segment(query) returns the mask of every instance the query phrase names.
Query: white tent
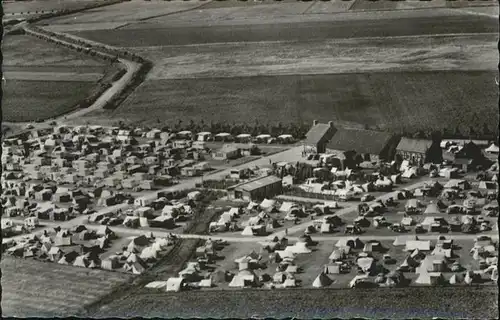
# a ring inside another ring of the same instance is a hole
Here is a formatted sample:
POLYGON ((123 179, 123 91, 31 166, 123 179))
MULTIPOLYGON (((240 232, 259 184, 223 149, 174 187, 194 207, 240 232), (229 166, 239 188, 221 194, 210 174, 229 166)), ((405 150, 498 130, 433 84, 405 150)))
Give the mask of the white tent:
POLYGON ((485 274, 489 274, 491 273, 490 279, 494 281, 498 281, 498 266, 496 265, 491 265, 486 269, 484 271, 485 274))
POLYGON ((439 208, 438 207, 435 203, 430 203, 426 208, 424 212, 424 214, 439 214, 440 212, 439 208))
POLYGON ((253 201, 249 203, 247 207, 248 210, 250 210, 254 209, 259 206, 259 204, 255 202, 254 203, 253 201))
POLYGON ((82 256, 78 256, 73 263, 73 266, 80 267, 84 267, 84 268, 88 267, 90 263, 88 259, 85 255, 80 255, 82 256))
POLYGON ((289 251, 296 254, 309 253, 313 252, 312 251, 311 249, 307 248, 307 244, 304 242, 298 242, 294 244, 296 245, 291 246, 287 246, 285 249, 285 251, 289 251))
POLYGON ((254 286, 258 285, 258 279, 257 277, 252 271, 248 270, 241 270, 234 276, 232 280, 229 284, 229 287, 244 287, 250 285, 250 286, 254 286))
POLYGON ((320 228, 320 232, 323 233, 330 233, 332 228, 332 224, 328 223, 322 223, 320 228))
POLYGON ((292 202, 285 202, 287 201, 283 202, 279 210, 281 212, 289 212, 295 204, 292 202))
POLYGON ((416 284, 427 285, 435 285, 439 283, 439 282, 443 280, 443 277, 441 272, 428 272, 426 271, 418 274, 420 275, 418 277, 415 281, 416 284))
POLYGON ((335 261, 339 261, 343 259, 345 256, 344 252, 341 250, 337 250, 339 249, 335 250, 334 250, 329 257, 329 260, 335 261))
POLYGON ((172 277, 167 280, 166 287, 166 291, 169 292, 178 292, 182 290, 182 285, 183 285, 185 280, 183 278, 179 277, 172 277))
POLYGON ((293 252, 285 250, 276 250, 275 253, 282 259, 288 258, 293 259, 295 258, 295 254, 293 252))
POLYGON ((489 147, 485 149, 485 152, 497 154, 499 153, 499 146, 495 145, 497 144, 494 144, 494 143, 489 146, 489 147))
POLYGON ((407 245, 405 244, 409 241, 414 241, 418 240, 417 236, 413 235, 408 235, 404 236, 397 236, 393 243, 393 246, 398 246, 407 245))
POLYGON ((450 285, 451 283, 452 285, 461 283, 463 281, 462 277, 458 274, 454 274, 450 277, 449 281, 450 285))
POLYGON ((283 287, 287 288, 292 287, 297 287, 296 279, 288 277, 287 277, 283 284, 283 287))
POLYGON ((322 288, 330 285, 334 282, 323 272, 319 274, 314 281, 313 280, 312 286, 316 288, 322 288))
POLYGON ((140 255, 140 258, 144 260, 154 260, 158 258, 158 254, 154 247, 147 247, 143 249, 140 255))
POLYGON ((158 289, 166 289, 168 281, 155 281, 148 283, 145 287, 145 288, 158 289))
POLYGON ((323 273, 328 274, 340 274, 341 268, 341 264, 339 263, 332 263, 334 264, 325 265, 323 271, 323 273))
POLYGON ((265 210, 265 209, 269 209, 273 207, 275 205, 276 201, 271 199, 265 199, 260 203, 260 207, 265 210))
POLYGON ((368 272, 373 268, 374 264, 374 259, 371 257, 364 257, 358 259, 357 262, 358 267, 364 272, 368 272))
POLYGON ((418 240, 407 240, 406 242, 405 251, 415 251, 413 250, 418 249, 421 251, 430 251, 431 244, 430 241, 418 240))
POLYGON ((202 279, 199 283, 199 287, 205 288, 209 288, 213 286, 212 279, 210 278, 206 279, 202 279))
POLYGON ((351 288, 352 288, 360 281, 369 281, 368 275, 357 275, 350 281, 349 286, 351 288))
POLYGON ((409 217, 404 217, 403 219, 402 217, 401 224, 404 226, 411 226, 415 224, 415 220, 413 218, 409 217))
POLYGON ((251 226, 246 226, 242 232, 241 235, 248 236, 252 236, 254 235, 253 230, 251 226))
POLYGON ((464 281, 467 284, 471 284, 477 281, 478 278, 480 278, 480 275, 472 271, 468 271, 465 276, 464 281))

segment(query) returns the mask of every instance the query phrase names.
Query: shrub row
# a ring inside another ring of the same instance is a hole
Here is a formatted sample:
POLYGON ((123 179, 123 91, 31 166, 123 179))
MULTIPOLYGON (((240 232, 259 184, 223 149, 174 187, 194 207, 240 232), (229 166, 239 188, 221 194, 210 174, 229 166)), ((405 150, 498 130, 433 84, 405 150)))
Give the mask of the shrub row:
POLYGON ((144 61, 141 65, 139 69, 132 76, 131 81, 127 83, 123 91, 119 94, 115 96, 105 105, 104 109, 112 110, 117 108, 140 84, 144 81, 146 76, 152 67, 152 63, 149 61, 144 61))
POLYGON ((52 32, 47 31, 37 27, 31 27, 23 29, 27 33, 40 39, 66 47, 72 50, 76 50, 77 52, 81 52, 89 55, 93 57, 101 59, 109 62, 113 62, 117 61, 117 57, 112 55, 95 50, 90 49, 68 41, 60 39, 59 35, 52 32))
MULTIPOLYGON (((137 86, 141 84, 152 67, 152 62, 149 61, 127 50, 122 50, 99 44, 91 44, 85 41, 76 39, 66 35, 47 31, 37 27, 34 27, 32 33, 38 34, 53 42, 58 42, 54 38, 59 39, 63 39, 58 41, 66 45, 70 43, 69 47, 76 50, 80 50, 86 53, 102 58, 106 57, 108 61, 113 57, 112 61, 116 61, 118 57, 133 61, 141 64, 140 68, 132 76, 131 81, 127 84, 122 92, 114 97, 105 105, 104 109, 114 109, 121 103, 134 91, 137 86)), ((121 71, 113 77, 114 81, 119 79, 118 75, 123 76, 127 71, 121 71)))

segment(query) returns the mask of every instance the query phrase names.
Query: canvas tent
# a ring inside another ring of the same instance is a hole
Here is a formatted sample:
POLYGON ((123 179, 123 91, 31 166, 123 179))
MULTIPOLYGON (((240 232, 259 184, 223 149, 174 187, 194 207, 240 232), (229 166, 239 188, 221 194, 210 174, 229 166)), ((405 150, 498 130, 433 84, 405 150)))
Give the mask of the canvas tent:
POLYGON ((420 250, 421 251, 430 251, 431 245, 430 241, 418 240, 407 240, 406 242, 405 251, 413 251, 416 249, 420 250))
POLYGON ((326 287, 332 284, 334 282, 323 272, 321 272, 315 279, 312 284, 313 287, 316 288, 321 288, 326 287))
POLYGON ((438 207, 435 203, 430 203, 426 208, 424 212, 424 214, 439 214, 440 212, 439 208, 438 207))
POLYGON ((443 276, 441 272, 428 272, 426 271, 418 274, 420 275, 418 277, 415 281, 416 284, 425 285, 436 285, 442 283, 444 279, 443 276))
POLYGON ((185 280, 181 277, 172 277, 168 279, 166 285, 166 291, 169 292, 177 292, 181 291, 184 284, 185 284, 185 280))
POLYGON ((241 270, 234 276, 232 280, 229 284, 229 287, 238 287, 257 286, 259 283, 257 276, 251 271, 249 270, 241 270))

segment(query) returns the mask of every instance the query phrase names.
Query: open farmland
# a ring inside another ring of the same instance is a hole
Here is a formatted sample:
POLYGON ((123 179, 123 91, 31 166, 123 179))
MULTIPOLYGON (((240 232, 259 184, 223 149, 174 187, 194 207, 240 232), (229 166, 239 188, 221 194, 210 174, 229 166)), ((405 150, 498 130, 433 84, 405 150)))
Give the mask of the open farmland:
POLYGON ((90 91, 96 84, 92 82, 72 81, 39 81, 9 80, 4 83, 3 88, 2 115, 4 120, 17 122, 24 121, 31 121, 39 119, 46 119, 58 116, 74 110, 78 102, 86 98, 90 91))
POLYGON ((315 119, 328 119, 365 124, 369 126, 397 130, 455 129, 458 125, 464 131, 473 123, 481 128, 486 124, 494 131, 497 123, 497 95, 495 91, 494 72, 479 71, 475 72, 444 71, 440 72, 427 72, 306 75, 187 79, 147 81, 122 105, 113 111, 91 113, 86 120, 104 118, 153 125, 159 120, 163 123, 176 123, 178 119, 211 122, 238 122, 245 121, 251 123, 258 121, 263 123, 290 122, 310 123, 315 119), (442 83, 449 84, 443 88, 442 83))
POLYGON ((90 72, 94 72, 98 67, 104 69, 105 63, 97 59, 95 59, 83 54, 79 54, 66 48, 63 48, 31 36, 25 35, 18 35, 14 36, 8 35, 3 39, 2 46, 2 50, 5 68, 15 66, 19 68, 42 67, 46 68, 53 67, 72 67, 73 69, 84 68, 90 68, 90 72))
POLYGON ((85 12, 49 19, 43 23, 58 24, 90 24, 96 24, 112 22, 123 22, 128 23, 145 20, 157 17, 161 17, 176 13, 194 9, 204 5, 209 2, 189 1, 174 1, 170 2, 160 1, 130 1, 94 9, 86 10, 85 12))
POLYGON ((8 16, 9 14, 42 11, 60 10, 67 9, 77 9, 89 4, 98 3, 103 1, 91 0, 66 0, 62 1, 54 0, 34 0, 32 1, 12 1, 2 2, 4 13, 8 16))
POLYGON ((494 70, 498 64, 495 48, 497 44, 497 35, 488 35, 472 36, 468 35, 456 36, 406 37, 387 39, 379 38, 322 40, 279 42, 237 43, 158 47, 144 47, 131 49, 136 53, 152 61, 155 66, 148 74, 147 80, 194 78, 229 77, 268 75, 357 73, 361 70, 368 72, 385 71, 464 70, 494 70))
POLYGON ((363 20, 354 20, 268 24, 236 25, 231 27, 214 25, 209 28, 205 26, 181 27, 156 27, 152 25, 138 29, 133 25, 128 28, 124 28, 112 30, 96 30, 77 32, 73 33, 81 37, 119 47, 133 47, 200 44, 207 43, 245 42, 266 41, 308 41, 314 39, 329 39, 348 38, 421 35, 463 33, 493 33, 498 32, 498 23, 492 18, 472 15, 449 16, 422 18, 363 20), (466 23, 468 28, 463 28, 466 23))
POLYGON ((58 316, 68 316, 76 314, 83 306, 95 300, 109 292, 116 286, 129 280, 132 276, 121 273, 67 266, 51 263, 45 263, 32 260, 17 259, 4 256, 1 263, 2 275, 2 316, 31 317, 58 316))
POLYGON ((4 120, 9 121, 30 121, 49 118, 64 114, 75 109, 77 103, 86 98, 105 73, 114 71, 112 65, 90 57, 27 35, 6 36, 3 42, 4 65, 5 77, 3 102, 2 109, 4 120))
POLYGON ((114 303, 89 316, 108 317, 132 316, 153 317, 180 317, 187 318, 200 316, 215 318, 248 318, 253 316, 277 318, 289 317, 308 318, 329 318, 333 317, 344 318, 362 317, 367 318, 429 318, 437 316, 448 318, 498 318, 497 302, 498 292, 496 286, 486 287, 421 288, 336 290, 332 289, 292 289, 273 291, 269 290, 219 291, 209 294, 204 291, 193 291, 170 294, 166 293, 138 294, 118 303, 114 303))

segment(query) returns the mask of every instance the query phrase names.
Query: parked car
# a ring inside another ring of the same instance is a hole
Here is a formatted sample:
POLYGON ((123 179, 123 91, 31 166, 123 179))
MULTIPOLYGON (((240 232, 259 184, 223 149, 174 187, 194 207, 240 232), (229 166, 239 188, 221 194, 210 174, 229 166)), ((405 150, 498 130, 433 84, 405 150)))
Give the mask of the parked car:
POLYGON ((420 234, 425 233, 426 231, 423 227, 422 225, 418 224, 415 229, 415 233, 420 234))

